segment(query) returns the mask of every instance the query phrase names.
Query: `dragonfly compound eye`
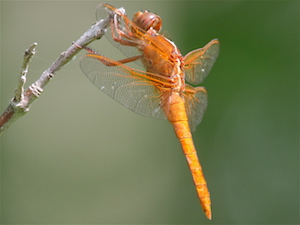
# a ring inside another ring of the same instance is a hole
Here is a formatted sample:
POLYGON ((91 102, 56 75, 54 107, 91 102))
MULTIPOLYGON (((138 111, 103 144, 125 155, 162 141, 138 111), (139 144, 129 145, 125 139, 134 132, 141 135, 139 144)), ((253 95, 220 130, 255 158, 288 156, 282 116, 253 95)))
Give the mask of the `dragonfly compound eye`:
POLYGON ((161 30, 162 26, 162 19, 157 15, 153 13, 147 12, 149 11, 146 11, 142 12, 137 12, 134 16, 132 21, 139 27, 146 31, 147 31, 151 28, 158 32, 161 30))

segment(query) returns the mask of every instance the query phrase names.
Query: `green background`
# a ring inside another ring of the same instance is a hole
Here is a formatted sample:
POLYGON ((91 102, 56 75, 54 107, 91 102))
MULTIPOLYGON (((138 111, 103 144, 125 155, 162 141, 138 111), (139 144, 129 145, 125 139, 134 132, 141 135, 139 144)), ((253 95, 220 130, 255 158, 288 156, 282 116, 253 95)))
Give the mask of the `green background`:
MULTIPOLYGON (((63 68, 46 87, 41 97, 33 104, 29 113, 14 123, 1 138, 1 224, 92 224, 114 224, 118 223, 139 224, 299 224, 299 1, 106 1, 117 7, 125 7, 130 18, 136 11, 147 9, 160 15, 164 22, 163 33, 174 41, 183 54, 203 46, 215 37, 219 38, 221 45, 220 54, 210 74, 203 83, 209 94, 209 105, 202 122, 193 134, 194 139, 212 197, 213 221, 207 221, 199 204, 189 170, 171 125, 166 121, 143 117, 133 113, 104 94, 92 85, 79 68, 80 53, 77 58, 63 68)), ((30 65, 28 84, 32 83, 55 59, 89 28, 95 20, 95 7, 101 2, 93 1, 1 1, 1 112, 5 109, 14 92, 24 50, 33 42, 38 42, 37 54, 30 65)), ((115 53, 119 52, 103 38, 92 45, 101 53, 115 53)))

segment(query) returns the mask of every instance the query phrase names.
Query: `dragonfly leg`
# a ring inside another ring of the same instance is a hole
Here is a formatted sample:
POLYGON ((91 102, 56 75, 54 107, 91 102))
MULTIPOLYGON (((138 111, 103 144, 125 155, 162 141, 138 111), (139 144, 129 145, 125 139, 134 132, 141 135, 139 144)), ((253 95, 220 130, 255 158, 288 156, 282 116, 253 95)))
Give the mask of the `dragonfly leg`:
POLYGON ((107 66, 116 66, 120 64, 124 64, 126 63, 133 62, 141 58, 140 54, 139 56, 135 56, 116 61, 109 61, 104 59, 103 56, 102 56, 98 54, 93 54, 99 56, 100 56, 102 57, 97 57, 97 59, 107 66))
POLYGON ((133 62, 141 58, 143 56, 139 55, 138 56, 134 56, 129 58, 121 59, 123 60, 119 60, 117 61, 124 64, 125 63, 133 62))
POLYGON ((94 52, 94 51, 87 47, 84 47, 84 49, 88 51, 91 54, 87 54, 86 56, 95 58, 99 60, 99 61, 107 66, 117 66, 121 64, 126 64, 124 63, 132 62, 137 60, 142 57, 140 56, 135 56, 128 58, 126 58, 122 60, 117 61, 109 59, 110 58, 105 57, 94 52))
POLYGON ((111 62, 104 60, 102 56, 94 51, 90 48, 85 46, 80 46, 75 43, 72 43, 78 48, 85 49, 86 51, 95 56, 99 56, 101 57, 96 57, 97 59, 103 63, 108 66, 115 66, 119 64, 120 63, 124 64, 125 63, 133 62, 141 58, 142 56, 140 55, 127 58, 113 62, 111 62))
POLYGON ((111 22, 112 36, 113 40, 121 44, 121 45, 132 46, 137 46, 137 44, 136 43, 132 41, 132 34, 129 27, 128 23, 130 23, 127 20, 126 25, 126 32, 122 31, 118 26, 119 24, 117 16, 121 16, 117 14, 115 14, 113 19, 111 22))

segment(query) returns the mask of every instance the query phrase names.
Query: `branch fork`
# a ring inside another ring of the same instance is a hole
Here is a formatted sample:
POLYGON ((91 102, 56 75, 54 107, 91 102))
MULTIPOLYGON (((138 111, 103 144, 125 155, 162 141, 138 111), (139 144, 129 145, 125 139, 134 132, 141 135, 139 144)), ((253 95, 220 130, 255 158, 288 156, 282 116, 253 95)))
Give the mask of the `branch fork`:
MULTIPOLYGON (((79 48, 79 45, 83 47, 100 38, 104 35, 105 29, 109 26, 111 19, 113 15, 109 14, 106 18, 100 20, 95 23, 76 41, 65 51, 61 53, 59 57, 54 61, 50 67, 43 72, 39 79, 29 86, 25 92, 24 86, 26 82, 26 78, 28 71, 29 64, 33 56, 36 52, 37 43, 32 43, 29 47, 25 52, 23 57, 23 61, 17 87, 15 91, 15 95, 10 102, 6 109, 0 117, 0 135, 17 119, 22 116, 28 112, 31 104, 35 100, 42 94, 44 88, 51 79, 55 76, 56 72, 60 69, 66 64, 73 59, 73 57, 83 48, 79 48)), ((125 10, 122 7, 121 10, 125 10)))

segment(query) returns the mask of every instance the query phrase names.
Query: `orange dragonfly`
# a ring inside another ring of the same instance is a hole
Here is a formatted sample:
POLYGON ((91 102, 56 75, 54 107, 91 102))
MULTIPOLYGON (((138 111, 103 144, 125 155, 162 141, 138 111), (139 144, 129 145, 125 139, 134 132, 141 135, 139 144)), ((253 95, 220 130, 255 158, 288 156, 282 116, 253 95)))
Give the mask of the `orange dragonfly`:
POLYGON ((162 26, 162 19, 157 15, 147 11, 141 12, 137 12, 131 21, 125 14, 125 11, 117 9, 107 4, 103 4, 97 11, 100 15, 104 8, 111 16, 110 32, 106 32, 108 37, 114 45, 118 47, 128 58, 117 61, 98 54, 88 48, 84 48, 89 52, 81 61, 80 64, 81 68, 87 77, 102 91, 126 107, 139 114, 155 118, 168 119, 173 126, 187 160, 202 207, 208 219, 211 219, 211 205, 210 194, 202 170, 192 138, 191 131, 195 130, 196 126, 200 123, 207 105, 207 93, 205 88, 200 86, 194 87, 190 85, 197 85, 203 81, 210 71, 219 53, 219 43, 217 39, 213 39, 205 47, 198 49, 192 51, 183 57, 174 43, 159 33, 162 26), (130 62, 136 62, 144 66, 146 71, 134 69, 125 64, 130 62))

